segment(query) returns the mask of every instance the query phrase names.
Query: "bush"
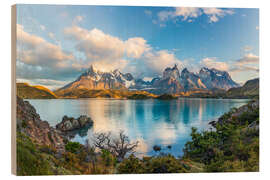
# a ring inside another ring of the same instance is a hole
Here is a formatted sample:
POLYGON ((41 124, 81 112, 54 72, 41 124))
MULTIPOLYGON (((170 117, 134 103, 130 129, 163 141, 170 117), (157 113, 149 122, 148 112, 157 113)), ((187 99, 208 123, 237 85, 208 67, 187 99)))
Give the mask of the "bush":
POLYGON ((121 173, 127 174, 150 173, 179 173, 188 172, 188 168, 184 167, 184 166, 180 161, 180 160, 171 155, 166 155, 154 157, 145 157, 141 160, 133 155, 131 155, 122 162, 120 164, 118 167, 118 172, 121 173))
POLYGON ((106 150, 102 150, 101 156, 103 164, 108 167, 110 166, 114 166, 116 163, 116 159, 110 152, 106 150))
POLYGON ((50 165, 48 161, 45 160, 40 152, 39 152, 37 147, 33 143, 30 138, 25 135, 21 133, 17 132, 17 175, 50 175, 54 174, 50 169, 50 165))
POLYGON ((81 146, 80 143, 76 142, 69 142, 65 145, 65 149, 70 152, 73 153, 74 153, 78 152, 81 146))
POLYGON ((144 173, 145 171, 145 170, 143 162, 132 154, 132 155, 128 156, 130 157, 124 159, 119 165, 117 169, 118 171, 118 173, 123 174, 137 174, 144 173))
POLYGON ((258 108, 256 109, 250 109, 246 112, 242 113, 238 116, 232 117, 232 112, 237 111, 234 109, 230 112, 223 115, 222 120, 226 123, 220 124, 216 124, 216 131, 209 131, 197 132, 197 128, 192 128, 192 132, 191 134, 192 140, 185 144, 184 153, 184 158, 187 158, 197 162, 204 163, 205 165, 205 171, 210 172, 231 172, 254 171, 259 171, 259 133, 258 129, 249 127, 249 124, 256 122, 258 125, 259 121, 259 112, 258 108), (227 121, 230 117, 233 120, 227 121))

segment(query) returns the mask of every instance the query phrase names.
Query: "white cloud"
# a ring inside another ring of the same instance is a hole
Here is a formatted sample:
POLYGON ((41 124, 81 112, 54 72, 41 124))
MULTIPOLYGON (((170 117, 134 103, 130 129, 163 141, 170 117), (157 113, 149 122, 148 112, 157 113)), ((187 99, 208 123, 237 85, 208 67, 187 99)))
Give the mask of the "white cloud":
POLYGON ((100 67, 105 71, 108 70, 112 70, 119 65, 118 69, 124 69, 128 64, 130 60, 125 60, 126 58, 130 59, 139 59, 139 64, 143 63, 145 65, 156 72, 157 69, 163 69, 165 64, 169 65, 175 63, 175 59, 174 55, 165 51, 154 51, 147 41, 141 37, 136 37, 130 38, 125 41, 117 37, 106 34, 102 31, 98 29, 87 30, 77 26, 74 26, 67 28, 63 31, 67 36, 75 41, 75 48, 79 51, 83 53, 86 57, 89 64, 95 64, 95 66, 100 67))
POLYGON ((174 12, 172 16, 175 17, 176 17, 180 16, 184 18, 182 20, 184 21, 188 19, 189 18, 196 18, 201 15, 202 12, 201 12, 199 8, 189 7, 176 7, 174 12))
POLYGON ((231 10, 229 9, 223 10, 225 9, 215 8, 202 8, 203 13, 207 15, 208 15, 209 19, 210 24, 211 23, 214 22, 217 22, 219 19, 220 18, 224 17, 226 15, 231 15, 235 13, 231 10))
POLYGON ((192 19, 194 19, 204 14, 208 16, 209 20, 209 24, 210 23, 218 22, 220 18, 221 18, 227 15, 231 15, 234 13, 233 11, 229 9, 213 8, 203 8, 185 7, 177 7, 172 11, 162 11, 158 13, 159 20, 161 21, 165 21, 171 19, 177 18, 178 17, 183 18, 180 20, 185 21, 192 22, 192 19))
POLYGON ((250 53, 248 54, 247 54, 243 57, 233 62, 230 69, 230 72, 235 79, 236 80, 243 83, 248 79, 252 79, 258 77, 259 75, 259 56, 250 53))
POLYGON ((255 55, 251 53, 247 54, 242 58, 236 61, 236 65, 240 66, 251 65, 258 65, 259 61, 259 56, 255 55))
MULTIPOLYGON (((124 40, 106 33, 98 29, 94 29, 88 30, 75 25, 64 29, 64 33, 71 41, 74 46, 75 57, 72 53, 70 53, 63 51, 60 45, 55 45, 36 35, 31 34, 25 31, 22 26, 18 24, 17 29, 18 46, 17 77, 21 79, 50 79, 61 80, 78 76, 81 72, 92 64, 97 68, 103 71, 108 71, 116 69, 120 69, 124 72, 130 72, 138 75, 142 75, 141 70, 143 71, 145 76, 152 77, 157 74, 160 75, 166 67, 176 64, 183 64, 180 60, 175 57, 174 53, 167 50, 154 50, 143 37, 132 37, 126 40, 124 40), (84 56, 78 55, 80 52, 84 56)), ((55 35, 52 33, 47 34, 50 38, 55 40, 55 35)))
POLYGON ((46 30, 46 27, 44 25, 40 25, 41 30, 44 30, 42 31, 46 30))
POLYGON ((127 56, 129 57, 136 58, 140 58, 144 52, 145 52, 151 49, 149 45, 146 42, 146 40, 140 37, 136 37, 134 38, 129 38, 125 43, 126 48, 125 46, 127 56))
POLYGON ((64 33, 74 39, 77 40, 76 49, 81 52, 84 53, 89 60, 101 60, 110 59, 112 60, 122 58, 124 54, 125 47, 125 43, 120 39, 107 34, 96 28, 88 31, 88 30, 81 28, 77 26, 73 26, 64 30, 64 33))
POLYGON ((42 38, 35 35, 32 35, 24 31, 23 26, 22 26, 18 24, 17 27, 18 55, 18 59, 22 62, 26 64, 32 65, 36 65, 46 67, 56 67, 60 64, 74 59, 73 55, 63 52, 60 46, 55 45, 48 42, 42 38))
POLYGON ((229 65, 225 62, 217 61, 216 58, 207 58, 209 57, 202 59, 200 63, 203 66, 205 66, 209 68, 213 68, 224 71, 228 71, 229 69, 229 65))
POLYGON ((55 35, 53 33, 49 32, 48 35, 51 39, 55 39, 55 35))
POLYGON ((150 49, 149 45, 147 44, 145 39, 138 37, 130 38, 126 41, 121 40, 120 38, 109 35, 100 30, 95 28, 91 30, 84 29, 75 25, 64 30, 64 33, 71 38, 76 40, 76 49, 84 53, 88 59, 93 60, 112 59, 110 60, 122 58, 126 52, 128 57, 136 58, 140 58, 142 54, 146 51, 150 49))
POLYGON ((25 31, 22 25, 17 24, 17 59, 16 66, 17 70, 16 73, 16 77, 22 79, 30 79, 28 80, 37 79, 56 79, 54 80, 72 79, 78 75, 81 72, 82 68, 78 68, 79 65, 84 63, 81 60, 76 60, 72 53, 64 52, 60 46, 48 42, 44 39, 36 35, 31 34, 25 31))
POLYGON ((175 64, 179 65, 177 66, 182 66, 182 62, 178 59, 176 58, 174 54, 169 52, 166 50, 161 50, 159 51, 151 51, 146 53, 144 58, 143 60, 146 66, 146 67, 151 73, 158 74, 162 73, 166 67, 169 67, 174 65, 175 64))

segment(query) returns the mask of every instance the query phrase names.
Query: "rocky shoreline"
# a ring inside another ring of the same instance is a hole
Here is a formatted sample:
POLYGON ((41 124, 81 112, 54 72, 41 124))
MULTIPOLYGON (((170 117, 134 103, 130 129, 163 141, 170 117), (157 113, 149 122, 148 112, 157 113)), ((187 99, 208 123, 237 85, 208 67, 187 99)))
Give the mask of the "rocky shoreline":
POLYGON ((73 131, 76 130, 90 126, 94 125, 93 124, 93 120, 89 117, 85 115, 81 115, 80 117, 76 118, 65 116, 63 117, 61 122, 56 125, 56 129, 57 129, 63 132, 73 131))
POLYGON ((65 145, 68 140, 69 139, 77 134, 81 136, 85 136, 89 128, 93 126, 93 120, 89 117, 85 115, 81 115, 80 117, 76 118, 64 116, 61 122, 54 127, 50 126, 48 122, 40 119, 40 117, 33 106, 27 101, 24 100, 17 96, 17 131, 24 133, 31 138, 32 141, 39 145, 52 147, 59 152, 65 151, 65 145))
POLYGON ((66 138, 62 135, 60 131, 59 131, 53 127, 51 127, 47 121, 45 121, 41 120, 39 115, 36 111, 35 109, 29 102, 17 97, 17 131, 20 132, 24 133, 30 137, 32 141, 39 145, 43 145, 55 148, 58 151, 65 151, 65 140, 66 138))

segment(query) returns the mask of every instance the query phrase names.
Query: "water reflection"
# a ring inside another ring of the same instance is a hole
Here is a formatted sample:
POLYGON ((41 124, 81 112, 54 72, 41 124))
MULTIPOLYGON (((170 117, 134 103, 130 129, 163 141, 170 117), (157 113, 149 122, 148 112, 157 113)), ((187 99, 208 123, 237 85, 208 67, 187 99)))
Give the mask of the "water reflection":
POLYGON ((30 102, 36 108, 42 119, 46 120, 53 126, 60 122, 64 115, 71 116, 76 118, 82 115, 89 115, 94 121, 93 127, 89 129, 85 129, 79 133, 75 134, 73 141, 84 143, 86 138, 90 138, 92 133, 99 132, 107 132, 118 133, 122 129, 129 137, 133 141, 137 140, 141 143, 137 150, 139 154, 146 154, 150 155, 154 154, 152 147, 155 145, 161 145, 165 152, 169 152, 175 155, 181 155, 183 146, 190 137, 191 127, 196 127, 200 130, 205 129, 209 127, 208 122, 217 118, 232 107, 238 107, 246 103, 248 100, 230 100, 208 99, 180 99, 167 101, 157 100, 126 100, 104 99, 83 99, 75 100, 60 99, 56 100, 30 100, 30 102), (165 147, 172 145, 171 151, 165 147))

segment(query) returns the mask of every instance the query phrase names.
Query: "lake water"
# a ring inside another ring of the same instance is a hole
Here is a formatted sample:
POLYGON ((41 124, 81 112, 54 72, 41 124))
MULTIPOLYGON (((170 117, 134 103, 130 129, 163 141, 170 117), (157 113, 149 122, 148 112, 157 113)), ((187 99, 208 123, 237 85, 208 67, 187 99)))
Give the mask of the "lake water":
POLYGON ((191 139, 190 135, 191 127, 196 127, 200 130, 210 129, 209 121, 215 120, 220 116, 234 107, 238 107, 246 104, 249 100, 211 99, 184 99, 170 100, 128 100, 106 99, 62 99, 40 100, 28 100, 36 109, 40 115, 42 120, 47 120, 52 127, 61 122, 63 115, 71 116, 76 118, 82 115, 88 115, 93 119, 94 123, 93 127, 87 130, 83 133, 76 134, 72 141, 84 143, 87 138, 91 139, 93 132, 108 132, 117 133, 122 130, 127 134, 131 141, 139 140, 139 146, 137 149, 137 155, 154 155, 153 146, 159 144, 162 148, 162 152, 169 153, 178 156, 183 154, 182 150, 186 142, 191 139), (170 149, 166 148, 169 144, 173 147, 170 149))

